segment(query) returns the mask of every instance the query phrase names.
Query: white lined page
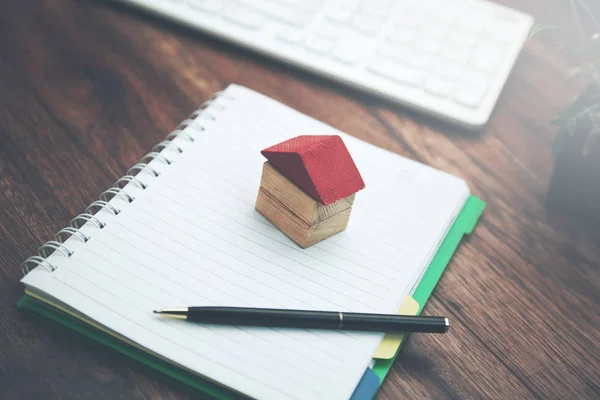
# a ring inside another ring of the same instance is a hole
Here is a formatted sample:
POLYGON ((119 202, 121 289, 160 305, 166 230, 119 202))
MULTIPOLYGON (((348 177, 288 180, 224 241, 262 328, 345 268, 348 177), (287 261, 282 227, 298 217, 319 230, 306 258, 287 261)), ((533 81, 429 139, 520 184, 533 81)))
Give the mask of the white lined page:
POLYGON ((67 241, 75 253, 70 259, 54 253, 49 260, 60 267, 51 274, 38 268, 24 278, 23 282, 51 295, 112 330, 190 370, 251 397, 265 399, 349 399, 381 339, 381 334, 209 326, 204 326, 156 317, 151 311, 156 308, 183 305, 220 305, 393 313, 418 280, 468 196, 468 189, 462 180, 398 156, 342 134, 367 187, 357 194, 347 230, 305 250, 299 248, 254 210, 263 163, 259 150, 299 134, 341 134, 332 128, 240 86, 231 85, 209 110, 184 130, 196 139, 192 144, 179 137, 175 142, 184 152, 166 150, 162 153, 174 162, 167 167, 155 160, 150 164, 162 175, 138 174, 148 186, 145 191, 128 184, 126 190, 136 197, 130 204, 116 198, 110 201, 122 211, 117 217, 103 210, 96 215, 107 224, 101 231, 88 224, 81 229, 93 238, 85 244, 67 241))

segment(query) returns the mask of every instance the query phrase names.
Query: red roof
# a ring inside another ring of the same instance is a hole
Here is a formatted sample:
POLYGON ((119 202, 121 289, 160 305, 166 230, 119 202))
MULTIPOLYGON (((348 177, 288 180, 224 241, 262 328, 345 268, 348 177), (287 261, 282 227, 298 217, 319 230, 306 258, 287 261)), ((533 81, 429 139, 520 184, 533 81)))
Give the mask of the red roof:
POLYGON ((285 141, 270 147, 261 152, 273 166, 297 186, 324 205, 329 205, 354 193, 364 188, 365 184, 353 160, 341 138, 337 135, 303 135, 285 141))

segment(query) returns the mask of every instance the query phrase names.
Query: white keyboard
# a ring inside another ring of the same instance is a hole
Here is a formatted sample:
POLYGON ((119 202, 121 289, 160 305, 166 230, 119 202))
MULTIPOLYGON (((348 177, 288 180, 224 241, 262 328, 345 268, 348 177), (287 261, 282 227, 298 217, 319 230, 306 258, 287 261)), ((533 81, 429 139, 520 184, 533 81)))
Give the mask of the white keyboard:
POLYGON ((123 0, 177 21, 350 86, 420 110, 467 127, 476 128, 486 123, 533 24, 533 19, 525 14, 484 0, 123 0))

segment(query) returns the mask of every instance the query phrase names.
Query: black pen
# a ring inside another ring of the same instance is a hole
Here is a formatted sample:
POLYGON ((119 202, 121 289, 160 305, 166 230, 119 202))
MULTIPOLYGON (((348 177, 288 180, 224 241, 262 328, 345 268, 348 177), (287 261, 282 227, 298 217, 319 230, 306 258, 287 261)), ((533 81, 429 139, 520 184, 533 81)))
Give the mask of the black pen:
POLYGON ((182 319, 192 322, 227 325, 269 327, 308 329, 316 329, 397 333, 408 332, 431 333, 446 333, 449 328, 448 318, 436 316, 410 316, 387 314, 374 314, 322 311, 253 308, 230 307, 184 307, 180 308, 164 308, 153 312, 169 317, 182 319))

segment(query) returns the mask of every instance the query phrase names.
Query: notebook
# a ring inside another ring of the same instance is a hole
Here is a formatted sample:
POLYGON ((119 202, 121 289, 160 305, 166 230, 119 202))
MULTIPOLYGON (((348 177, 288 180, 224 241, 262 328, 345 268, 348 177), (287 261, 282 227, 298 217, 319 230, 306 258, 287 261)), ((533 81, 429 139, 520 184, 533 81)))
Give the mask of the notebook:
POLYGON ((297 112, 269 98, 241 86, 231 85, 195 112, 94 203, 23 264, 25 290, 40 303, 33 306, 72 317, 73 328, 105 333, 114 344, 119 342, 161 364, 169 365, 237 395, 263 399, 350 399, 369 366, 383 335, 372 333, 210 326, 160 318, 151 313, 154 308, 182 305, 216 305, 396 313, 406 296, 414 293, 445 238, 470 196, 468 187, 463 180, 366 143, 297 112), (300 134, 340 134, 365 181, 366 189, 357 194, 347 230, 303 251, 254 210, 259 185, 263 160, 259 150, 300 134))

